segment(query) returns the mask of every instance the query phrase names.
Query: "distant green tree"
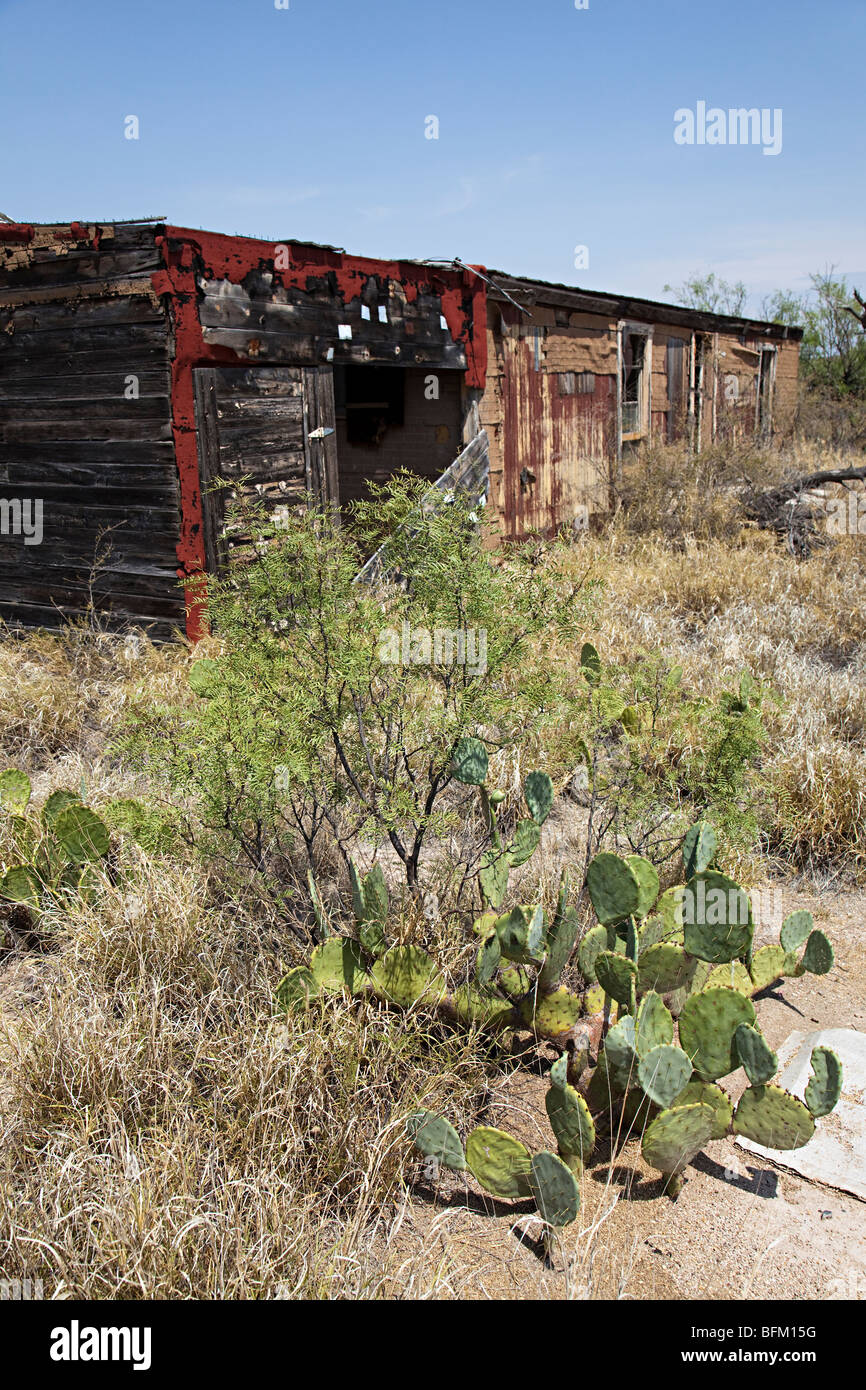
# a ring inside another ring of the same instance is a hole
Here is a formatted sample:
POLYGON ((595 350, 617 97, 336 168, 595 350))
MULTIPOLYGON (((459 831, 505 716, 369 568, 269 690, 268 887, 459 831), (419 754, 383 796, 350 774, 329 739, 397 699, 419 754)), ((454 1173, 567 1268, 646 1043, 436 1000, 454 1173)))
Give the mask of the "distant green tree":
POLYGON ((678 288, 666 283, 663 291, 674 295, 679 304, 706 312, 737 316, 742 314, 746 301, 748 292, 744 283, 740 281, 732 284, 710 272, 703 277, 695 273, 678 288))

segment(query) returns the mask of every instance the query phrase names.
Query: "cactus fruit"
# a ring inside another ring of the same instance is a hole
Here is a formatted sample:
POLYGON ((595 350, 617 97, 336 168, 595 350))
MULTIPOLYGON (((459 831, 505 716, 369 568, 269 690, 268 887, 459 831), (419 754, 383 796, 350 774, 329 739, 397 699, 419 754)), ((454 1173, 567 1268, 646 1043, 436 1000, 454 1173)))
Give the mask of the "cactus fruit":
POLYGON ((734 1035, 739 1023, 754 1025, 756 1017, 754 1006, 751 999, 729 988, 715 987, 702 990, 687 999, 679 1019, 679 1043, 691 1058, 695 1069, 703 1079, 712 1081, 729 1073, 738 1067, 740 1061, 735 1053, 734 1035))
POLYGON ((625 956, 608 951, 603 951, 597 957, 595 965, 596 978, 604 991, 619 1003, 627 1007, 631 1004, 632 993, 636 988, 638 976, 638 966, 625 956))
POLYGON ((424 951, 413 945, 392 946, 375 964, 370 973, 375 993, 388 1001, 407 1008, 420 1000, 430 1003, 441 999, 444 990, 441 977, 437 975, 434 963, 424 951))
POLYGON ((529 1178, 531 1171, 531 1156, 525 1146, 505 1132, 491 1127, 479 1126, 469 1135, 466 1146, 466 1163, 481 1186, 497 1197, 515 1199, 532 1195, 529 1178))
POLYGON ((783 952, 788 953, 797 951, 807 940, 813 928, 813 918, 810 912, 803 910, 798 910, 788 915, 783 922, 780 934, 780 941, 783 952))
POLYGON ((104 856, 109 850, 109 836, 107 828, 100 817, 83 805, 77 804, 68 806, 58 814, 54 826, 56 836, 65 853, 71 861, 78 863, 88 863, 104 856))
POLYGON ((479 878, 483 898, 490 907, 499 908, 507 890, 510 865, 505 851, 495 847, 488 850, 482 855, 479 878))
POLYGON ((290 969, 277 986, 275 997, 277 1004, 285 1012, 300 1006, 306 1006, 311 998, 315 997, 319 992, 319 985, 312 971, 306 965, 290 969))
POLYGON ((532 1157, 529 1182, 531 1191, 542 1219, 552 1226, 564 1226, 575 1220, 580 1206, 580 1194, 574 1175, 561 1159, 545 1150, 532 1157))
POLYGON ((710 1107, 714 1113, 714 1125, 710 1139, 721 1139, 729 1132, 733 1117, 733 1104, 723 1089, 714 1083, 691 1079, 670 1105, 671 1108, 699 1103, 710 1107))
POLYGON ((699 821, 686 832, 682 846, 682 857, 686 880, 688 880, 710 868, 718 848, 717 836, 713 828, 706 821, 699 821))
POLYGON ((545 1098, 546 1111, 557 1142, 559 1155, 579 1177, 584 1163, 591 1153, 595 1143, 595 1127, 586 1101, 567 1081, 568 1056, 564 1054, 551 1068, 550 1077, 551 1084, 545 1098))
POLYGON ((640 993, 653 989, 659 993, 666 993, 677 990, 690 983, 695 973, 697 961, 678 945, 662 942, 650 947, 640 955, 638 965, 638 985, 640 993))
POLYGON ((520 867, 529 860, 538 846, 541 836, 541 828, 534 820, 524 819, 519 822, 515 830, 513 840, 506 850, 506 856, 510 867, 515 868, 520 867))
MULTIPOLYGON (((715 1126, 715 1113, 711 1107, 700 1103, 665 1109, 654 1119, 645 1132, 642 1141, 642 1153, 646 1162, 671 1178, 676 1178, 709 1140, 715 1126)), ((679 1184, 668 1182, 668 1189, 673 1195, 679 1188, 679 1184)))
POLYGON ((672 1044, 674 1030, 673 1019, 659 994, 649 990, 641 1000, 638 1007, 635 1024, 635 1048, 640 1058, 659 1046, 672 1044))
POLYGON ((689 953, 701 959, 717 963, 729 962, 747 953, 750 948, 754 929, 748 896, 733 880, 715 871, 706 870, 695 875, 684 888, 682 905, 683 915, 684 947, 689 953))
POLYGON ((838 1102, 841 1095, 842 1077, 842 1063, 837 1054, 829 1048, 816 1046, 811 1055, 811 1076, 805 1090, 804 1099, 807 1108, 814 1117, 819 1118, 831 1112, 838 1102))
POLYGON ((692 1064, 685 1052, 680 1048, 669 1044, 663 1044, 653 1048, 639 1059, 638 1078, 643 1090, 653 1102, 663 1108, 670 1107, 692 1076, 692 1064))
POLYGON ((597 918, 603 926, 621 921, 636 912, 640 896, 640 887, 636 875, 625 861, 614 853, 602 852, 594 857, 587 870, 586 883, 597 918))
POLYGON ((480 740, 473 737, 465 737, 458 740, 453 751, 451 770, 455 779, 465 784, 481 786, 487 775, 489 763, 487 752, 480 740))
POLYGON ((743 994, 751 995, 755 988, 753 980, 742 961, 736 960, 729 963, 717 966, 712 969, 706 983, 707 987, 727 986, 743 994))
POLYGON ((641 920, 646 917, 659 895, 659 879, 658 874, 651 862, 641 856, 632 854, 625 857, 626 862, 637 880, 639 889, 638 901, 634 915, 641 920))
POLYGON ((734 1132, 766 1148, 781 1150, 800 1148, 810 1141, 815 1129, 815 1120, 807 1107, 800 1100, 776 1085, 760 1085, 747 1088, 740 1100, 735 1113, 733 1123, 734 1132))
POLYGON ((524 785, 524 798, 533 820, 538 826, 542 825, 547 818, 553 805, 554 793, 552 780, 547 773, 540 771, 533 771, 527 775, 524 785))
POLYGON ((368 982, 360 949, 355 941, 347 937, 331 937, 313 950, 309 967, 320 988, 330 993, 339 993, 345 988, 352 994, 359 993, 368 982))
POLYGON ((814 929, 809 936, 800 965, 800 969, 818 975, 828 974, 834 963, 834 951, 831 943, 827 937, 822 931, 814 929))
POLYGON ((596 977, 596 961, 601 952, 608 950, 610 943, 609 933, 606 927, 599 925, 590 929, 584 936, 581 942, 578 953, 578 965, 585 979, 590 982, 595 981, 596 977))
POLYGON ((466 1169, 467 1163, 463 1147, 456 1130, 447 1120, 425 1109, 418 1109, 408 1117, 406 1125, 407 1132, 417 1147, 425 1157, 435 1159, 441 1164, 455 1171, 462 1171, 466 1169))
POLYGON ((755 952, 750 965, 750 976, 754 992, 759 992, 766 988, 787 973, 789 958, 782 946, 767 945, 755 952))
POLYGON ((734 1042, 737 1055, 750 1083, 755 1087, 768 1083, 778 1070, 778 1056, 772 1050, 757 1027, 746 1024, 739 1024, 734 1033, 734 1042))

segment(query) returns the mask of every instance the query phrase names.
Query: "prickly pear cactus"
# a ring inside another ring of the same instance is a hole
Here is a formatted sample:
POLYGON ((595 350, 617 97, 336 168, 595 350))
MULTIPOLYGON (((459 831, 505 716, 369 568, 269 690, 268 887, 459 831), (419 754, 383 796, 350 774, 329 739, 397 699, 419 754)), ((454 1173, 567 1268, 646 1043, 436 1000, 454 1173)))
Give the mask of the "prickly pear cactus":
POLYGON ((805 1104, 779 1086, 767 1084, 747 1087, 737 1106, 733 1122, 733 1132, 750 1139, 763 1147, 780 1150, 795 1149, 803 1146, 812 1138, 815 1128, 814 1117, 805 1104))
POLYGON ((666 1191, 675 1196, 682 1186, 681 1173, 711 1138, 715 1124, 715 1113, 710 1106, 698 1103, 680 1106, 662 1111, 651 1123, 643 1136, 642 1153, 646 1162, 667 1176, 666 1191))
POLYGON ((553 1227, 565 1226, 575 1220, 580 1206, 580 1193, 573 1173, 561 1159, 544 1150, 532 1157, 529 1183, 541 1218, 553 1227))
POLYGON ((504 1131, 489 1126, 479 1126, 469 1135, 466 1146, 466 1163, 481 1186, 495 1196, 508 1199, 532 1196, 530 1181, 531 1167, 531 1156, 525 1146, 504 1131))
POLYGON ((407 1120, 407 1132, 424 1156, 432 1158, 444 1166, 456 1171, 466 1170, 467 1165, 466 1156, 458 1134, 449 1121, 432 1113, 428 1110, 420 1109, 412 1113, 407 1120))
POLYGON ((841 1095, 842 1081, 842 1063, 835 1051, 822 1046, 814 1049, 811 1055, 811 1076, 805 1090, 804 1101, 811 1114, 817 1118, 824 1116, 831 1112, 838 1102, 841 1095))
POLYGON ((582 1172, 583 1166, 594 1148, 595 1140, 595 1127, 586 1101, 567 1081, 567 1056, 563 1055, 551 1068, 550 1079, 551 1084, 545 1099, 546 1110, 557 1142, 559 1156, 578 1177, 582 1172))
POLYGON ((738 1026, 743 1023, 754 1025, 756 1017, 754 1006, 750 999, 728 988, 712 988, 693 995, 687 1000, 679 1019, 680 1044, 692 1060, 695 1069, 704 1080, 713 1081, 732 1072, 740 1063, 735 1051, 734 1036, 738 1026))

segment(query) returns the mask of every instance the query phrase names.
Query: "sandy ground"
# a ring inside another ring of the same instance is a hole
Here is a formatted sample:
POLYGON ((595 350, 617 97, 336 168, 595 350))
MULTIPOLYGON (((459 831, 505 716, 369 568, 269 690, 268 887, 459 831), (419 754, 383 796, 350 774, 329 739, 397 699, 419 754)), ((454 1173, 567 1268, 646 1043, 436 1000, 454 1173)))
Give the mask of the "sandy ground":
MULTIPOLYGON (((659 1176, 643 1162, 637 1140, 625 1144, 611 1166, 609 1149, 600 1146, 583 1179, 581 1217, 545 1251, 532 1203, 499 1202, 483 1194, 471 1178, 445 1172, 435 1192, 420 1175, 383 1256, 388 1265, 417 1262, 419 1251, 437 1272, 439 1297, 514 1299, 552 1298, 711 1299, 866 1299, 866 1205, 854 1197, 810 1181, 748 1153, 728 1139, 711 1143, 689 1168, 683 1192, 675 1202, 661 1195, 659 1176)), ((784 912, 807 907, 835 942, 837 968, 827 976, 788 980, 756 1005, 761 1028, 775 1049, 792 1030, 845 1025, 866 1032, 866 895, 784 891, 784 912)), ((554 1054, 542 1049, 532 1064, 509 1080, 504 1102, 490 1118, 534 1148, 549 1147, 551 1138, 544 1107, 545 1073, 554 1054)), ((724 1083, 735 1098, 746 1084, 742 1071, 724 1083)))

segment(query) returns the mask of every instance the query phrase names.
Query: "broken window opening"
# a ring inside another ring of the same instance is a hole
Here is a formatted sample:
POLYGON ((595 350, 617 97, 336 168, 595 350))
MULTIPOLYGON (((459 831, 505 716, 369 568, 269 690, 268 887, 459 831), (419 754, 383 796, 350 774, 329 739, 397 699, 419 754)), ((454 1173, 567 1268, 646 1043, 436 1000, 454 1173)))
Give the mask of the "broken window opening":
POLYGON ((621 388, 621 433, 623 438, 632 437, 645 433, 647 429, 647 386, 646 371, 649 358, 648 349, 649 335, 648 330, 625 327, 622 332, 622 350, 620 374, 621 388))
POLYGON ((389 428, 404 425, 406 373, 403 368, 353 366, 348 365, 335 371, 335 393, 337 414, 346 420, 346 437, 349 444, 375 448, 381 446, 389 428))

